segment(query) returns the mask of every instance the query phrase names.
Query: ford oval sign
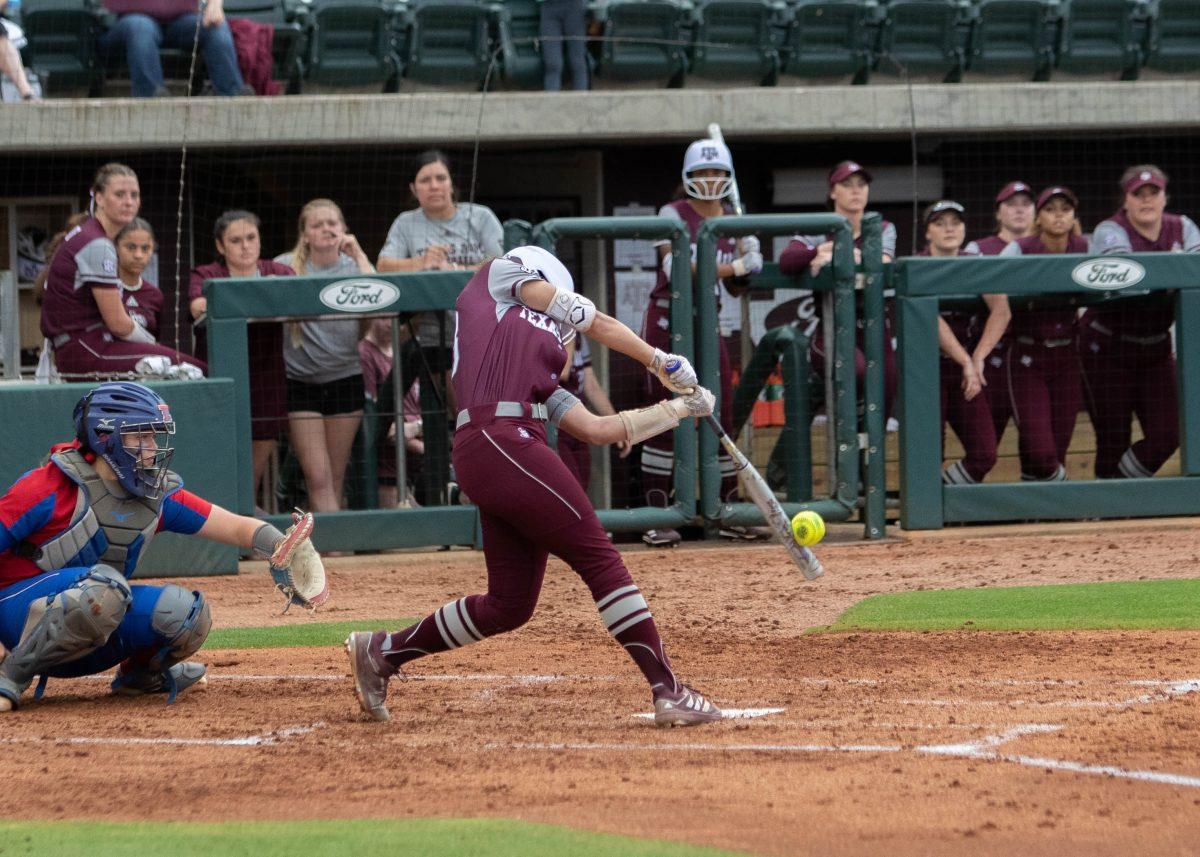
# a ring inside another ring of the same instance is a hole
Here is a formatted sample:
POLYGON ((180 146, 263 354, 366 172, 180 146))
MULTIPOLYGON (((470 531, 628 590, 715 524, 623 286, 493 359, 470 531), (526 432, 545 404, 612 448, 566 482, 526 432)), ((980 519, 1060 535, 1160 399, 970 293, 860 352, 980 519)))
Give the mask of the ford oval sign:
POLYGON ((364 278, 335 281, 322 288, 319 295, 320 301, 326 306, 336 311, 355 313, 372 312, 384 309, 394 303, 399 298, 399 289, 386 281, 364 278))
POLYGON ((1098 259, 1091 259, 1076 266, 1071 273, 1073 281, 1083 287, 1100 290, 1119 290, 1139 283, 1145 276, 1145 270, 1142 265, 1135 261, 1116 257, 1107 257, 1098 259))

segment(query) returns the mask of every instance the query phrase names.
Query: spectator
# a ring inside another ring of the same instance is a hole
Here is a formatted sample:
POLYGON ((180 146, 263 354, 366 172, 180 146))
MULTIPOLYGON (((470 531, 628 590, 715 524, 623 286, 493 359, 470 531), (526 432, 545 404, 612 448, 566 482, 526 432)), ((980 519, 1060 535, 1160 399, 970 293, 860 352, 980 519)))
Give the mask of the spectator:
MULTIPOLYGON (((596 414, 602 416, 614 415, 616 411, 607 393, 598 381, 592 367, 590 352, 587 341, 582 335, 577 335, 572 353, 572 362, 569 372, 564 373, 559 385, 582 400, 596 414)), ((565 431, 558 431, 557 447, 559 455, 585 491, 589 488, 591 466, 590 445, 565 431)), ((620 458, 626 458, 633 448, 627 441, 622 440, 613 444, 620 458)))
MULTIPOLYGON (((287 404, 290 441, 305 475, 311 510, 320 512, 337 511, 342 505, 344 478, 354 440, 361 422, 365 391, 358 350, 360 320, 354 318, 342 320, 310 320, 288 323, 283 352, 287 375, 287 404)), ((353 235, 348 232, 342 210, 330 199, 313 199, 300 212, 297 243, 292 251, 276 257, 276 261, 292 268, 297 274, 334 276, 373 273, 375 269, 353 235)))
MULTIPOLYGON (((1014 181, 1005 185, 995 197, 994 205, 997 228, 995 234, 968 243, 966 252, 986 256, 998 255, 1010 242, 1031 234, 1034 220, 1034 198, 1032 188, 1024 182, 1014 181)), ((1011 416, 1011 405, 1004 371, 1007 337, 1002 336, 984 360, 984 393, 988 399, 998 446, 1011 416)))
MULTIPOLYGON (((1007 353, 1006 370, 1014 420, 1018 429, 1022 479, 1029 481, 1060 481, 1066 479, 1065 459, 1081 402, 1080 371, 1076 343, 1076 307, 1068 302, 1056 307, 1028 300, 1012 301, 1011 344, 1007 353)), ((1033 254, 1086 253, 1088 244, 1079 234, 1080 228, 1076 217, 1077 199, 1069 188, 1054 185, 1042 191, 1037 200, 1034 233, 1009 243, 999 255, 1009 257, 1033 254)))
MULTIPOLYGON (((5 19, 0 19, 0 71, 12 81, 23 101, 37 100, 38 96, 34 92, 26 75, 19 51, 25 45, 26 40, 20 28, 5 19)), ((4 12, 8 4, 8 0, 0 0, 0 15, 4 12)))
MULTIPOLYGON (((381 508, 395 508, 401 505, 397 481, 395 400, 391 374, 394 366, 391 329, 392 319, 379 318, 371 320, 358 348, 367 400, 375 401, 380 418, 377 424, 382 431, 377 431, 377 461, 378 503, 381 508)), ((419 397, 419 381, 414 378, 409 385, 402 402, 404 441, 406 456, 406 480, 414 485, 424 452, 423 429, 419 397)), ((404 506, 418 505, 410 489, 406 488, 404 506)))
MULTIPOLYGON (((828 174, 828 200, 833 212, 846 218, 849 222, 853 233, 856 263, 861 263, 861 224, 868 205, 871 173, 855 161, 847 160, 836 164, 828 174)), ((799 276, 808 271, 816 276, 833 258, 833 235, 795 235, 781 255, 779 262, 781 273, 799 276)), ((890 419, 897 385, 897 372, 890 312, 885 318, 885 411, 890 419)), ((866 361, 863 346, 864 333, 862 295, 859 290, 856 294, 856 334, 855 369, 860 390, 865 380, 866 361)), ((810 359, 815 374, 823 377, 825 370, 825 349, 822 326, 817 326, 810 338, 810 359)), ((882 221, 883 262, 891 262, 896 252, 896 227, 888 221, 882 221)), ((819 298, 816 302, 818 321, 823 320, 823 302, 819 298)))
POLYGON ((539 33, 544 70, 544 91, 560 91, 563 87, 563 55, 565 50, 570 69, 573 90, 588 90, 588 70, 586 36, 586 23, 587 5, 585 0, 539 0, 540 14, 539 33))
POLYGON ((159 322, 164 302, 163 293, 155 284, 145 281, 142 276, 157 248, 152 226, 139 216, 120 230, 115 239, 118 258, 118 271, 122 284, 122 301, 130 317, 157 340, 159 335, 159 322))
MULTIPOLYGON (((1177 374, 1171 339, 1176 293, 1162 290, 1089 307, 1080 320, 1080 349, 1086 403, 1096 435, 1095 475, 1099 478, 1151 478, 1179 447, 1177 374), (1131 445, 1131 422, 1135 412, 1144 437, 1131 445)), ((1164 212, 1168 201, 1166 173, 1153 164, 1130 166, 1120 178, 1121 202, 1117 213, 1097 226, 1091 238, 1090 253, 1097 254, 1140 252, 1200 252, 1200 231, 1190 218, 1164 212)))
MULTIPOLYGON (((981 297, 983 306, 941 309, 938 320, 939 343, 943 355, 940 368, 943 428, 948 421, 964 448, 964 458, 949 465, 943 472, 943 482, 950 484, 980 483, 996 463, 997 443, 987 398, 983 393, 983 359, 1003 333, 1011 316, 1006 295, 989 294, 981 297), (987 309, 987 320, 981 325, 981 311, 987 309)), ((927 246, 917 255, 937 257, 956 257, 974 255, 961 249, 965 236, 964 209, 958 202, 941 200, 928 207, 923 216, 927 246)))
POLYGON ((202 13, 197 13, 196 0, 103 0, 104 9, 119 18, 100 36, 98 44, 102 54, 114 56, 124 53, 131 77, 132 96, 142 98, 167 96, 159 50, 162 46, 181 48, 190 52, 197 39, 214 89, 221 96, 254 95, 253 89, 246 86, 239 69, 232 35, 224 14, 222 0, 209 0, 202 4, 202 13))
POLYGON ((177 350, 158 345, 147 330, 130 316, 123 302, 116 247, 113 240, 122 229, 136 219, 140 206, 140 190, 136 173, 124 164, 110 163, 100 168, 92 184, 92 214, 67 234, 48 265, 41 317, 41 330, 52 345, 58 370, 65 375, 91 378, 134 375, 144 377, 202 377, 205 363, 177 350))
MULTIPOLYGON (((285 369, 283 359, 283 328, 279 322, 255 322, 248 325, 247 342, 249 373, 254 497, 259 497, 268 462, 276 449, 279 436, 285 428, 287 414, 285 369)), ((194 268, 191 274, 188 293, 190 313, 195 320, 202 321, 206 316, 207 300, 203 294, 204 281, 211 279, 293 276, 291 267, 261 257, 261 223, 256 214, 242 210, 231 210, 223 213, 214 224, 214 244, 219 261, 194 268)))

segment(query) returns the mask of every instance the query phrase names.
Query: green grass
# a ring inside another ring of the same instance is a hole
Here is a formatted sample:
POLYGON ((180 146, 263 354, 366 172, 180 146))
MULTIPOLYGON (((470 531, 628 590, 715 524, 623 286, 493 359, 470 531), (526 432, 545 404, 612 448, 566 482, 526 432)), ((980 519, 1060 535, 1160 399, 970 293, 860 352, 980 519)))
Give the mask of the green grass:
POLYGON ((1144 581, 919 591, 871 596, 850 607, 833 624, 817 631, 888 630, 955 630, 1200 629, 1200 580, 1160 580, 1144 581))
POLYGON ((58 857, 144 857, 148 855, 246 857, 368 857, 374 855, 417 857, 434 854, 440 857, 541 857, 600 857, 606 855, 625 857, 719 857, 736 853, 682 844, 633 838, 504 819, 419 819, 403 820, 196 823, 30 822, 0 822, 0 856, 51 855, 58 857))
POLYGON ((413 619, 352 620, 339 622, 311 622, 300 616, 295 624, 268 627, 216 628, 211 631, 204 646, 206 650, 240 648, 279 648, 309 646, 326 646, 341 645, 351 631, 387 629, 396 631, 413 623, 413 619))

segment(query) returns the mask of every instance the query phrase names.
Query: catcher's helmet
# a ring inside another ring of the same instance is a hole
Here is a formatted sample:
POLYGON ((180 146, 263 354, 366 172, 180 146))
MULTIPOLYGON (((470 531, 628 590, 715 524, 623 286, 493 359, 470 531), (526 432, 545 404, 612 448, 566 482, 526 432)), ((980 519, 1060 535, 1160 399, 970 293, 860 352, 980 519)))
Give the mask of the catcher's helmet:
POLYGON ((165 401, 153 390, 135 382, 106 382, 92 389, 76 405, 73 415, 77 438, 84 447, 103 459, 114 471, 120 484, 133 495, 153 499, 160 496, 174 448, 168 445, 170 436, 175 433, 175 424, 165 401))

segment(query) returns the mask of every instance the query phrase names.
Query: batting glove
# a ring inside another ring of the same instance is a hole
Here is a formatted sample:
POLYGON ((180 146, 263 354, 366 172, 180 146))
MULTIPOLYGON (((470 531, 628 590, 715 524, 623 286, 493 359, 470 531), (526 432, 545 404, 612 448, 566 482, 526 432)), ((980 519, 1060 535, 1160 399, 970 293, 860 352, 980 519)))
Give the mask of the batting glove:
POLYGON ((667 389, 678 394, 689 394, 698 384, 698 376, 687 358, 677 355, 666 353, 656 348, 651 362, 646 369, 658 378, 667 389))
POLYGON ((752 274, 756 274, 762 271, 764 261, 761 252, 751 251, 738 258, 733 260, 732 265, 735 277, 743 277, 752 274))
POLYGON ((742 254, 753 253, 761 253, 761 246, 759 238, 753 235, 745 236, 738 240, 738 246, 739 250, 742 254))
POLYGON ((684 396, 680 399, 686 406, 688 414, 693 417, 706 417, 713 413, 715 406, 715 395, 704 387, 696 386, 692 393, 684 396))

